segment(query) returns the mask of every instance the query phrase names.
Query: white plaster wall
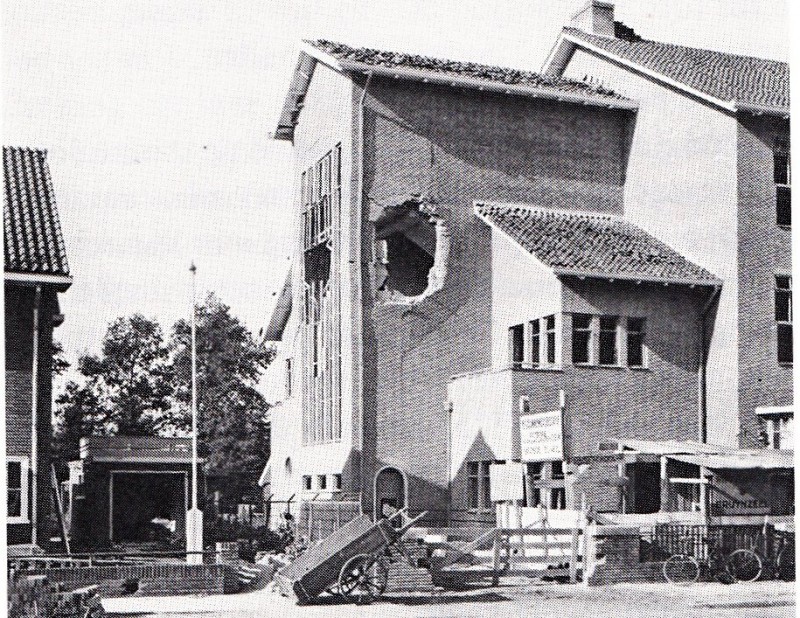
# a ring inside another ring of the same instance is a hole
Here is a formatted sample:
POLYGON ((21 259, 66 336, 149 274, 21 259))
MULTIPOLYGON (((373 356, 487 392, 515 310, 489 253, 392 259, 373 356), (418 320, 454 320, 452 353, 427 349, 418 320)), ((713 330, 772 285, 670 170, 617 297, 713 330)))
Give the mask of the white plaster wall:
POLYGON ((541 264, 530 254, 500 231, 492 228, 492 368, 497 369, 509 366, 509 350, 508 327, 561 311, 561 284, 552 272, 541 264))
POLYGON ((511 459, 513 455, 513 407, 511 382, 513 373, 509 370, 499 371, 487 371, 454 378, 448 385, 448 398, 452 405, 450 461, 450 479, 453 479, 470 454, 469 460, 494 459, 511 459))
POLYGON ((581 50, 576 51, 564 72, 565 76, 580 79, 590 75, 617 92, 639 102, 628 163, 624 197, 625 216, 696 263, 702 265, 724 281, 708 359, 708 441, 733 446, 737 444, 738 422, 738 376, 737 177, 737 128, 735 118, 654 81, 581 50))

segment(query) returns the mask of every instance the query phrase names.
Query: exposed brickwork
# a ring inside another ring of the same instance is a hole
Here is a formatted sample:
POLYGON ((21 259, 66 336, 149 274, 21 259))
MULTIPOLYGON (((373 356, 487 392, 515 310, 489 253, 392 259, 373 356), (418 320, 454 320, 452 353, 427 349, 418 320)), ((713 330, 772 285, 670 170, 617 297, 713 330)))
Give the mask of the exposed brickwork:
MULTIPOLYGON (((447 501, 447 442, 446 385, 451 375, 490 365, 490 231, 472 215, 472 202, 479 199, 517 201, 621 213, 624 116, 618 113, 504 97, 474 94, 410 83, 373 80, 367 96, 365 182, 365 194, 377 204, 390 203, 391 195, 415 193, 425 195, 438 208, 450 231, 452 242, 444 289, 414 306, 373 305, 371 296, 365 293, 365 344, 364 378, 365 432, 370 432, 375 454, 364 473, 367 481, 382 465, 395 465, 409 475, 409 502, 415 510, 427 509, 443 520, 447 501)), ((370 226, 365 211, 362 223, 367 239, 370 226)), ((374 283, 367 277, 363 284, 368 291, 374 283)))
POLYGON ((761 118, 741 118, 738 131, 738 146, 739 244, 738 248, 739 274, 739 380, 738 386, 740 427, 739 444, 745 448, 757 447, 760 426, 754 410, 758 406, 784 406, 793 403, 792 365, 780 365, 777 360, 777 330, 774 301, 775 274, 791 274, 791 230, 776 225, 776 193, 773 172, 773 148, 777 138, 789 139, 788 120, 761 118))
MULTIPOLYGON (((5 287, 6 421, 6 454, 31 457, 31 434, 33 319, 34 288, 6 283, 5 287)), ((40 319, 38 377, 38 467, 39 471, 38 494, 38 527, 42 530, 49 514, 51 485, 50 485, 52 390, 51 364, 52 360, 53 314, 57 312, 56 294, 51 288, 43 286, 40 304, 40 319)), ((31 542, 30 524, 11 524, 7 526, 10 544, 31 542)))

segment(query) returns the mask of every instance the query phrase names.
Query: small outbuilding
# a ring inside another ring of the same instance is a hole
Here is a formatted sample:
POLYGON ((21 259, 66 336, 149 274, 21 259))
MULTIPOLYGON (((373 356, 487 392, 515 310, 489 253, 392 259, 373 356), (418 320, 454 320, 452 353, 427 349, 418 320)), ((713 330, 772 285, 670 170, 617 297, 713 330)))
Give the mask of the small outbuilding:
MULTIPOLYGON (((67 519, 73 544, 86 547, 102 547, 114 544, 132 544, 153 542, 178 543, 185 538, 186 514, 191 502, 191 439, 178 437, 92 436, 80 439, 80 460, 71 462, 67 498, 67 519)), ((199 502, 202 509, 205 483, 202 464, 198 471, 199 502)))

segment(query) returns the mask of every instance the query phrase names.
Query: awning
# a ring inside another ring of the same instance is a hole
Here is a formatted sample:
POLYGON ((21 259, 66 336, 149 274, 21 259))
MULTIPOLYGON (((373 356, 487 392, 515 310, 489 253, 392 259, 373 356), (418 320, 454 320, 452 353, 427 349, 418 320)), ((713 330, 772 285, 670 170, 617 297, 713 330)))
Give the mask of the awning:
MULTIPOLYGON (((623 451, 632 451, 638 453, 658 455, 687 454, 699 454, 703 453, 714 454, 726 452, 732 450, 722 446, 697 442, 688 440, 684 441, 672 440, 656 441, 648 440, 626 439, 619 439, 615 441, 616 448, 623 451)), ((602 445, 600 450, 610 450, 602 445)))
POLYGON ((794 452, 789 450, 771 450, 765 449, 760 451, 743 451, 739 453, 729 454, 670 455, 671 459, 712 469, 794 469, 794 452))

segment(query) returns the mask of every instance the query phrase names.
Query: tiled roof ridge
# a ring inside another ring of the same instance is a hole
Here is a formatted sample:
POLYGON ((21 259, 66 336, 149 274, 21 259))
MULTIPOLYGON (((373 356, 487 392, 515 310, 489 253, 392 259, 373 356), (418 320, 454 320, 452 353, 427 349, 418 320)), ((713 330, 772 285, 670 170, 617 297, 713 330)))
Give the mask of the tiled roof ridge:
POLYGON ((354 47, 345 43, 323 39, 303 39, 303 42, 337 58, 337 53, 344 55, 362 54, 368 55, 391 56, 392 62, 388 62, 388 58, 379 62, 372 62, 350 58, 352 61, 380 66, 401 68, 411 62, 417 65, 408 68, 460 74, 466 74, 476 72, 503 72, 503 79, 483 78, 509 84, 525 84, 527 80, 535 80, 541 88, 565 86, 579 87, 589 93, 609 97, 623 98, 610 89, 600 84, 586 81, 548 75, 539 72, 469 61, 461 61, 409 52, 403 52, 366 47, 354 47))
POLYGON ((579 28, 566 25, 563 29, 571 34, 576 34, 584 37, 601 38, 633 45, 639 43, 653 43, 670 47, 693 51, 698 51, 706 53, 713 53, 736 58, 756 60, 789 66, 788 62, 770 58, 745 54, 741 54, 714 49, 686 45, 641 37, 633 41, 618 37, 607 37, 600 35, 585 32, 579 28))
POLYGON ((611 222, 625 223, 634 225, 623 216, 605 212, 567 209, 541 206, 535 204, 515 203, 507 203, 480 202, 475 205, 479 209, 496 209, 508 212, 519 209, 526 210, 532 213, 539 213, 553 217, 564 217, 590 219, 603 220, 611 222))

